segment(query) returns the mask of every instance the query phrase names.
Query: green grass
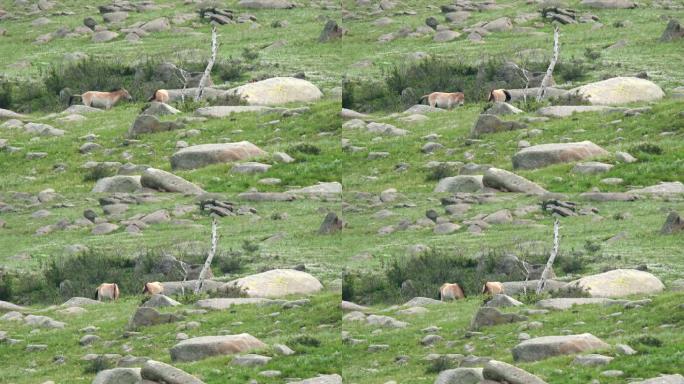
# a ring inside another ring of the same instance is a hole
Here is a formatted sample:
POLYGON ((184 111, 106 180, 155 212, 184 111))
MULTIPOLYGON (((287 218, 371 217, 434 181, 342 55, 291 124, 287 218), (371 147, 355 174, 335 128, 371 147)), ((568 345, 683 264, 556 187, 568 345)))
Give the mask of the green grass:
MULTIPOLYGON (((429 313, 422 315, 396 315, 397 319, 410 323, 406 328, 398 329, 372 327, 360 322, 343 321, 342 328, 353 338, 367 341, 354 346, 344 343, 343 353, 350 358, 347 365, 355 367, 345 371, 345 379, 359 383, 384 383, 390 380, 403 383, 433 383, 436 374, 426 372, 430 364, 423 359, 429 354, 455 354, 484 356, 514 364, 538 376, 550 383, 585 383, 597 378, 603 383, 622 383, 627 378, 648 378, 668 373, 681 373, 681 363, 684 359, 681 349, 683 340, 681 329, 684 324, 683 312, 677 306, 683 299, 682 293, 672 293, 655 296, 652 304, 636 309, 624 309, 618 306, 580 306, 564 311, 554 311, 548 314, 529 316, 529 321, 543 322, 543 328, 525 330, 524 322, 482 328, 482 336, 466 337, 465 333, 477 308, 482 302, 482 297, 478 296, 444 305, 428 305, 429 313), (534 337, 560 334, 569 330, 572 334, 591 333, 611 345, 628 344, 639 353, 632 356, 621 356, 610 350, 599 352, 616 357, 609 365, 596 367, 571 366, 572 356, 556 357, 532 363, 513 362, 510 349, 518 344, 518 334, 523 331, 534 337), (445 339, 432 347, 423 347, 419 342, 427 333, 420 331, 430 326, 441 327, 438 334, 445 339), (636 343, 636 339, 645 333, 664 342, 661 347, 654 347, 636 343), (600 376, 600 372, 613 369, 621 370, 625 373, 622 378, 612 379, 600 376), (377 352, 367 352, 369 344, 386 344, 390 346, 388 350, 377 352), (409 356, 409 362, 403 365, 395 362, 395 357, 404 355, 409 356), (475 349, 469 354, 464 347, 468 344, 475 349), (610 315, 621 311, 622 315, 610 315)), ((394 310, 385 311, 374 307, 373 312, 394 317, 394 310)), ((522 313, 525 307, 503 311, 522 313)))
MULTIPOLYGON (((0 354, 4 357, 0 373, 4 382, 16 384, 42 382, 49 380, 57 382, 90 383, 95 374, 84 372, 91 364, 79 359, 86 354, 118 353, 123 356, 127 354, 146 357, 171 364, 168 349, 177 343, 176 334, 181 331, 192 337, 212 335, 248 333, 269 345, 286 344, 297 353, 291 356, 279 356, 270 349, 254 352, 274 357, 266 366, 255 368, 230 366, 231 356, 215 357, 191 363, 172 363, 177 367, 200 378, 206 383, 244 383, 253 378, 265 383, 280 383, 283 378, 294 377, 309 378, 321 373, 340 373, 339 336, 340 316, 337 293, 327 292, 310 298, 312 303, 298 308, 284 309, 277 306, 239 306, 234 309, 200 314, 186 315, 183 322, 196 321, 201 323, 199 328, 185 330, 181 322, 140 328, 142 335, 123 338, 126 325, 136 308, 142 301, 142 296, 132 296, 118 302, 95 306, 87 306, 87 314, 72 316, 60 314, 56 309, 41 310, 41 315, 50 316, 67 324, 64 330, 42 330, 32 333, 30 327, 19 323, 3 322, 2 327, 9 337, 24 340, 16 345, 0 344, 0 354), (103 338, 91 347, 81 347, 78 341, 84 334, 80 329, 91 325, 100 328, 95 334, 103 338), (321 342, 319 347, 297 344, 293 341, 302 334, 316 338, 321 342), (48 344, 48 350, 28 353, 24 351, 26 344, 48 344), (256 375, 263 370, 278 370, 282 372, 281 378, 267 378, 256 375), (53 357, 58 355, 66 356, 66 363, 61 365, 53 363, 53 357), (130 352, 125 352, 123 348, 131 348, 130 352)), ((194 306, 184 306, 161 311, 181 314, 194 306)))

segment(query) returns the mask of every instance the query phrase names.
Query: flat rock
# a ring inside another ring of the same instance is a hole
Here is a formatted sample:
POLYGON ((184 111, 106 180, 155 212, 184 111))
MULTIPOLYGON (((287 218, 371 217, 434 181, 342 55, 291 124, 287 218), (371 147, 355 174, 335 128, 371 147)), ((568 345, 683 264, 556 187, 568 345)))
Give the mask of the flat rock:
POLYGON ((255 106, 215 106, 198 108, 195 113, 196 115, 201 116, 215 118, 222 118, 230 116, 234 114, 243 113, 270 113, 282 111, 282 109, 273 108, 265 106, 255 106))
POLYGON ((247 84, 228 90, 226 94, 237 96, 250 105, 272 106, 281 105, 289 103, 305 103, 317 101, 322 98, 323 94, 315 85, 306 80, 289 77, 276 77, 247 84))
POLYGON ((599 105, 585 106, 587 105, 582 105, 578 106, 555 106, 543 107, 536 111, 537 113, 543 116, 561 118, 569 117, 576 113, 594 112, 609 113, 625 111, 623 110, 625 109, 599 105))
POLYGON ((491 307, 515 307, 522 306, 523 303, 511 297, 504 294, 495 294, 492 299, 485 304, 486 306, 491 307))
POLYGON ((161 313, 155 309, 150 307, 139 307, 129 321, 127 328, 133 330, 143 326, 151 326, 176 322, 181 319, 179 316, 172 313, 161 313))
POLYGON ((302 188, 289 190, 287 193, 297 195, 322 196, 334 196, 342 194, 342 184, 338 182, 319 182, 318 184, 302 188))
POLYGON ((247 352, 257 349, 262 349, 268 346, 258 339, 246 333, 236 335, 214 336, 206 336, 187 339, 180 342, 170 349, 170 353, 172 361, 180 361, 184 362, 201 360, 208 357, 223 355, 230 355, 247 352))
POLYGON ((237 5, 244 8, 259 9, 290 9, 295 7, 294 3, 288 0, 240 0, 237 5))
POLYGON ((173 299, 162 294, 154 294, 146 302, 141 305, 143 307, 150 307, 154 308, 163 307, 169 307, 178 306, 182 304, 173 299))
POLYGON ((14 119, 18 120, 22 120, 26 118, 28 116, 14 112, 10 110, 0 108, 0 120, 14 119))
POLYGON ((511 172, 502 169, 494 168, 490 168, 485 171, 482 181, 484 186, 502 191, 523 193, 537 195, 542 195, 549 192, 537 184, 511 172))
POLYGON ((573 365, 590 366, 595 366, 606 365, 610 363, 614 358, 612 357, 599 354, 590 354, 586 355, 582 355, 576 356, 572 363, 573 365))
POLYGON ((242 142, 218 144, 204 144, 187 147, 180 150, 172 155, 171 160, 171 165, 173 169, 194 169, 217 163, 227 163, 247 160, 259 156, 265 156, 267 153, 248 141, 240 141, 242 142))
POLYGON ((408 323, 397 320, 389 316, 377 315, 370 315, 365 318, 367 324, 389 328, 405 328, 408 324, 408 323))
POLYGON ((249 297, 266 298, 275 298, 284 297, 290 295, 309 295, 320 291, 323 287, 319 280, 306 272, 288 269, 276 269, 245 277, 226 283, 225 287, 240 287, 249 297))
POLYGON ((106 222, 105 223, 101 223, 94 226, 91 231, 91 234, 96 235, 105 235, 113 232, 119 229, 119 226, 115 224, 106 222))
POLYGON ((342 384, 342 376, 335 374, 329 375, 320 375, 316 377, 307 379, 300 381, 292 381, 288 384, 342 384))
POLYGON ((587 7, 601 9, 627 9, 636 8, 637 6, 635 2, 628 0, 582 0, 580 4, 587 7))
POLYGON ((655 276, 650 273, 643 271, 628 269, 618 269, 595 275, 585 277, 568 283, 568 287, 577 287, 588 293, 593 297, 601 297, 606 298, 623 297, 635 294, 649 294, 661 292, 665 288, 662 282, 655 276))
POLYGON ((174 174, 158 169, 152 168, 148 168, 143 171, 140 181, 142 187, 150 188, 164 192, 180 193, 192 195, 200 195, 206 192, 202 188, 174 174))
POLYGON ((512 160, 514 168, 529 169, 533 169, 545 167, 553 164, 570 162, 584 160, 592 157, 609 155, 606 150, 589 141, 582 142, 543 144, 537 145, 522 149, 513 156, 512 160))
POLYGON ((81 297, 73 297, 68 300, 62 304, 62 306, 69 307, 81 307, 91 305, 99 305, 103 304, 101 301, 95 300, 89 298, 81 297))
POLYGON ((505 102, 495 102, 492 107, 486 110, 485 114, 494 115, 502 115, 519 114, 524 112, 516 107, 512 105, 505 102))
POLYGON ((615 165, 599 162, 585 162, 583 163, 579 163, 575 165, 572 169, 572 173, 589 174, 595 174, 609 172, 615 165))
POLYGON ((624 301, 619 301, 611 299, 605 298, 553 298, 551 299, 544 299, 537 302, 537 306, 543 308, 561 310, 566 310, 571 308, 576 305, 610 305, 624 303, 624 301))
POLYGON ((661 375, 661 376, 641 381, 633 381, 629 383, 633 384, 684 384, 684 377, 680 374, 673 374, 669 375, 661 375))
POLYGON ((225 310, 237 305, 267 305, 277 303, 279 302, 274 300, 263 298, 212 298, 210 299, 204 299, 197 301, 196 305, 202 308, 212 309, 219 310, 225 310))
POLYGON ((485 114, 480 115, 471 130, 470 136, 476 138, 481 136, 484 134, 489 134, 506 131, 517 130, 527 127, 525 124, 514 121, 506 121, 501 119, 497 116, 492 114, 485 114))
POLYGON ((656 185, 646 187, 637 189, 633 189, 627 192, 633 194, 656 195, 664 196, 673 195, 684 194, 684 183, 678 182, 662 182, 656 185))
POLYGON ((574 354, 602 349, 607 349, 611 346, 589 333, 575 335, 549 336, 540 337, 526 340, 515 346, 512 350, 513 357, 515 361, 538 361, 554 356, 574 354))
POLYGON ((630 193, 612 192, 587 192, 580 194, 580 198, 581 197, 586 200, 603 202, 606 201, 632 201, 637 200, 638 197, 634 194, 630 193))
POLYGON ((13 311, 20 312, 24 312, 28 310, 28 308, 21 306, 5 301, 0 300, 0 312, 8 312, 13 311))
MULTIPOLYGON (((637 102, 648 102, 662 99, 666 95, 658 85, 648 80, 634 77, 616 77, 610 79, 589 84, 570 90, 571 93, 594 105, 620 105, 637 102)), ((605 0, 593 0, 601 2, 605 0)), ((609 0, 612 1, 621 1, 619 0, 609 0)))
POLYGON ((165 363, 148 359, 144 364, 140 372, 142 379, 160 383, 173 384, 202 384, 204 382, 184 371, 165 363))
POLYGON ((504 362, 493 360, 491 360, 486 363, 482 373, 484 378, 490 380, 497 382, 503 382, 511 384, 546 384, 546 382, 540 378, 524 370, 504 362))

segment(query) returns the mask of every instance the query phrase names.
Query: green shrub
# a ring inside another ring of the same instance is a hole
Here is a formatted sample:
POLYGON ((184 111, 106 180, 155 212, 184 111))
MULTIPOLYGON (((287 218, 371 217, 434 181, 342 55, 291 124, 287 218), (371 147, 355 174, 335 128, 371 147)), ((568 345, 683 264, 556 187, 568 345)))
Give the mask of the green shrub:
POLYGON ((321 341, 318 339, 314 337, 306 335, 301 335, 290 339, 288 344, 295 345, 300 345, 314 347, 318 347, 321 345, 321 341))
POLYGON ((441 356, 429 362, 427 367, 425 371, 427 375, 428 374, 437 374, 443 371, 450 369, 457 368, 458 364, 453 360, 445 356, 441 356))
POLYGON ((448 164, 443 163, 429 169, 426 176, 426 181, 437 181, 447 177, 455 176, 458 174, 458 170, 448 164))
POLYGON ((287 152, 298 153, 302 153, 312 155, 318 155, 321 153, 321 149, 318 147, 314 145, 305 143, 301 143, 290 147, 287 152))
POLYGON ((638 337, 632 339, 631 344, 640 344, 653 347, 660 347, 663 345, 663 341, 653 336, 645 335, 638 337))
POLYGON ((115 366, 112 360, 108 359, 103 356, 99 356, 87 363, 84 369, 84 373, 89 374, 95 374, 101 371, 114 368, 115 366))
POLYGON ((655 144, 646 143, 642 143, 631 147, 629 152, 635 153, 642 152, 640 153, 645 153, 653 155, 661 155, 663 152, 663 148, 655 144))

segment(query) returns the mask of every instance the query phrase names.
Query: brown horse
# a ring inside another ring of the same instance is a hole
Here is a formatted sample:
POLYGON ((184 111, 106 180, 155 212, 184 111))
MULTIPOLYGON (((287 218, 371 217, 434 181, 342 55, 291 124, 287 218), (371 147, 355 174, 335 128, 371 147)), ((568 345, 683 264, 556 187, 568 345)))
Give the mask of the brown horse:
POLYGON ((440 295, 441 301, 449 300, 453 300, 464 299, 465 296, 460 286, 456 283, 452 284, 448 283, 444 283, 440 288, 440 295))
POLYGON ((106 299, 111 300, 117 300, 119 297, 119 286, 115 283, 104 283, 98 286, 95 294, 95 298, 99 301, 106 299))
POLYGON ((504 89, 495 89, 490 92, 488 101, 493 102, 507 102, 511 100, 511 96, 510 92, 504 89))
POLYGON ((422 103, 423 100, 427 99, 429 105, 434 108, 436 106, 440 108, 445 108, 450 109, 457 105, 463 105, 465 97, 464 93, 460 92, 450 93, 437 92, 433 92, 422 96, 419 102, 422 103))
POLYGON ((74 98, 80 97, 84 105, 89 107, 102 108, 109 110, 122 99, 129 101, 133 99, 127 90, 122 88, 120 89, 109 92, 88 91, 80 95, 72 95, 69 100, 69 105, 71 105, 74 98))
POLYGON ((161 89, 157 89, 153 94, 148 100, 149 101, 155 101, 163 103, 167 103, 169 100, 169 94, 167 90, 161 89))
POLYGON ((482 294, 489 295, 502 294, 505 290, 503 285, 499 282, 486 282, 483 287, 482 294))

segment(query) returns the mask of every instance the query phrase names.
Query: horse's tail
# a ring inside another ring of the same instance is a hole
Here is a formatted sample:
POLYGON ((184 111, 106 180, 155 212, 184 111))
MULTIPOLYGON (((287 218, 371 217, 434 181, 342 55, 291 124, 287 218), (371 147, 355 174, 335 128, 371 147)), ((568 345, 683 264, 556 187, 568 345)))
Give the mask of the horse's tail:
POLYGON ((423 101, 424 100, 430 96, 431 95, 428 94, 424 95, 420 98, 419 103, 420 105, 423 101))
POLYGON ((507 102, 511 100, 512 98, 512 97, 509 91, 507 90, 503 90, 503 91, 505 95, 505 101, 507 102))
POLYGON ((78 97, 82 97, 82 95, 71 95, 69 98, 68 102, 68 106, 71 106, 73 102, 74 99, 78 97))
POLYGON ((158 90, 155 90, 152 95, 147 101, 152 101, 156 99, 156 95, 158 90))

